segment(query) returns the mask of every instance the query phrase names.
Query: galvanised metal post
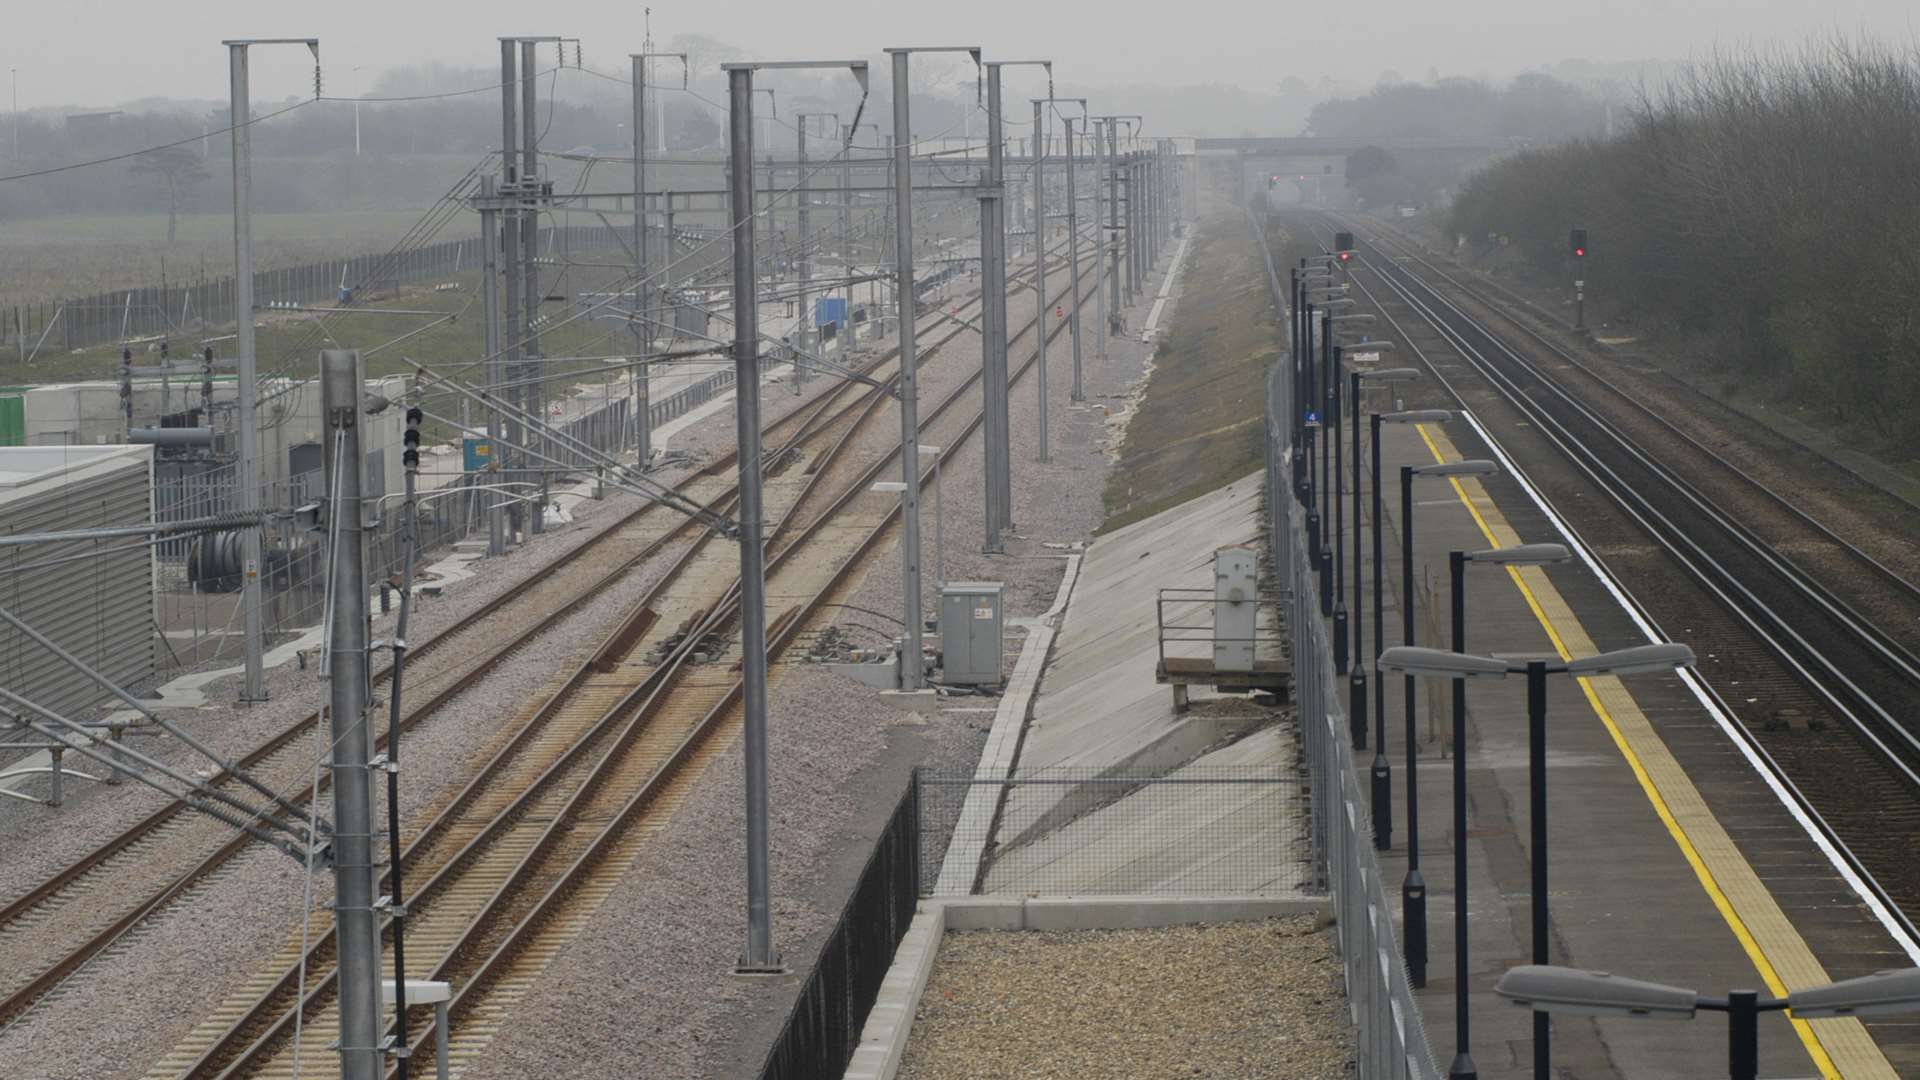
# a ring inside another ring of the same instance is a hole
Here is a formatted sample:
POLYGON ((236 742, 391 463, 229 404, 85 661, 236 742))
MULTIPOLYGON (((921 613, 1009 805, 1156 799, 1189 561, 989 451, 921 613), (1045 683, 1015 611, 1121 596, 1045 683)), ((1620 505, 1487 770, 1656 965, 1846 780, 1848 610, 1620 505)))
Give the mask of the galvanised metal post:
POLYGON ((1046 154, 1046 139, 1044 133, 1044 102, 1036 99, 1033 103, 1034 125, 1032 143, 1033 149, 1031 179, 1033 202, 1033 225, 1035 273, 1038 424, 1037 429, 1038 441, 1037 460, 1042 464, 1050 462, 1049 444, 1047 352, 1047 317, 1048 313, 1045 268, 1045 190, 1043 164, 1046 154))
MULTIPOLYGON (((1097 239, 1092 253, 1095 275, 1093 291, 1095 302, 1095 320, 1098 331, 1096 338, 1096 359, 1105 367, 1113 329, 1107 314, 1107 266, 1104 244, 1097 239)), ((1103 206, 1106 189, 1101 182, 1099 172, 1106 160, 1104 132, 1105 124, 1102 119, 1092 119, 1092 144, 1096 170, 1093 186, 1095 207, 1093 218, 1096 236, 1101 232, 1101 223, 1107 216, 1103 206)))
MULTIPOLYGON (((636 306, 640 317, 636 329, 642 355, 651 353, 655 332, 654 317, 659 308, 649 301, 656 290, 651 287, 648 275, 648 221, 645 171, 648 148, 647 104, 645 91, 648 62, 652 58, 678 57, 685 71, 688 61, 685 53, 644 52, 630 55, 631 60, 634 156, 633 167, 634 213, 634 251, 636 263, 636 306)), ((643 360, 629 370, 634 415, 633 419, 637 467, 644 469, 651 455, 650 366, 643 360)), ((674 259, 670 235, 663 245, 663 260, 669 263, 674 259)))
POLYGON ((854 253, 855 241, 852 223, 852 163, 853 141, 857 131, 847 127, 843 141, 841 157, 841 173, 840 224, 842 260, 847 281, 844 287, 845 304, 844 337, 841 343, 841 355, 846 358, 854 344, 854 285, 852 280, 855 275, 854 253))
POLYGON ((1004 169, 1000 63, 987 63, 988 167, 979 192, 982 214, 983 355, 984 435, 985 536, 983 550, 988 553, 1004 552, 1003 532, 1011 515, 1004 503, 1008 491, 1001 481, 1008 471, 1001 460, 1009 455, 1005 403, 1007 363, 1004 327, 1006 319, 1004 169))
MULTIPOLYGON (((540 218, 535 198, 529 197, 521 219, 524 283, 522 293, 524 337, 522 383, 524 413, 536 424, 545 414, 541 384, 537 378, 541 349, 537 327, 541 297, 537 262, 540 218)), ((521 181, 524 188, 537 182, 539 172, 537 143, 539 134, 536 92, 537 41, 523 38, 520 42, 522 157, 521 181)), ((531 532, 543 534, 545 501, 543 497, 529 504, 531 532)), ((528 446, 547 451, 551 442, 530 427, 527 432, 528 446)))
POLYGON ((372 813, 369 756, 371 745, 367 724, 369 661, 367 582, 363 555, 362 498, 363 457, 358 354, 347 350, 322 351, 321 376, 327 438, 323 456, 327 480, 331 615, 328 647, 331 731, 331 770, 335 815, 332 854, 336 891, 334 917, 338 946, 341 1080, 375 1080, 384 1074, 380 980, 380 938, 375 918, 372 813))
POLYGON ((747 852, 747 929, 745 950, 736 969, 743 972, 777 971, 782 965, 772 941, 768 820, 766 653, 760 426, 760 381, 753 158, 752 67, 725 65, 729 83, 729 156, 734 314, 733 358, 736 370, 736 430, 739 482, 739 526, 747 852))
POLYGON ((1117 117, 1106 117, 1108 201, 1107 245, 1111 253, 1109 328, 1109 336, 1123 333, 1122 310, 1122 289, 1119 202, 1120 169, 1118 160, 1117 117))
MULTIPOLYGON (((801 352, 806 352, 809 333, 813 322, 809 308, 809 291, 811 282, 810 219, 810 189, 806 153, 808 112, 799 112, 796 117, 796 157, 798 165, 796 186, 799 278, 798 295, 799 325, 796 329, 796 348, 801 352)), ((792 386, 795 394, 800 394, 806 369, 801 357, 796 355, 793 366, 792 386)))
POLYGON ((1074 121, 1069 117, 1063 117, 1066 164, 1066 187, 1072 308, 1070 314, 1070 326, 1072 361, 1072 381, 1069 401, 1077 404, 1085 401, 1082 377, 1081 312, 1081 297, 1076 182, 1076 163, 1074 121))
MULTIPOLYGON (((521 300, 522 280, 520 251, 523 233, 519 226, 519 208, 502 210, 501 227, 502 235, 503 335, 502 352, 507 383, 522 377, 521 344, 524 336, 521 325, 521 300)), ((517 92, 518 64, 514 38, 501 38, 502 141, 501 146, 502 194, 516 189, 521 176, 518 154, 517 92)), ((523 452, 501 446, 492 448, 502 466, 512 463, 516 468, 500 474, 510 482, 523 482, 526 478, 521 471, 527 458, 523 452)), ((505 419, 505 442, 514 446, 526 446, 526 432, 517 409, 505 419)), ((525 512, 519 499, 513 501, 507 513, 516 528, 510 531, 510 541, 525 512)), ((518 399, 511 388, 502 391, 510 402, 518 399)))
MULTIPOLYGON (((242 39, 222 42, 229 48, 231 141, 235 263, 234 294, 236 333, 238 460, 235 470, 237 509, 245 513, 260 508, 260 493, 257 400, 258 396, 251 245, 251 131, 249 49, 254 44, 306 44, 318 65, 318 38, 292 39, 242 39)), ((245 655, 241 701, 249 703, 266 701, 263 661, 265 626, 260 575, 264 560, 264 526, 251 526, 241 530, 242 552, 241 600, 245 655)), ((320 92, 316 68, 316 98, 320 92)))
MULTIPOLYGON (((915 321, 912 210, 912 138, 909 103, 909 59, 913 49, 890 49, 893 102, 893 163, 895 234, 894 255, 899 318, 901 457, 903 490, 901 494, 904 652, 900 666, 903 691, 924 688, 924 675, 921 662, 924 609, 922 605, 919 494, 919 443, 917 409, 917 350, 915 321)), ((968 51, 978 60, 977 47, 941 51, 968 51)), ((988 336, 983 314, 983 337, 988 336)))
MULTIPOLYGON (((1531 885, 1531 947, 1533 964, 1548 965, 1548 848, 1546 774, 1546 660, 1531 660, 1526 667, 1528 704, 1531 885)), ((1533 1071, 1535 1080, 1551 1080, 1550 1023, 1548 1013, 1536 1011, 1533 1015, 1533 1071)))
MULTIPOLYGON (((482 271, 481 291, 483 312, 487 386, 490 400, 497 401, 502 382, 500 315, 497 290, 499 231, 495 178, 484 176, 480 178, 482 271)), ((489 408, 486 419, 488 444, 485 477, 498 482, 503 451, 500 409, 489 408)), ((496 497, 488 513, 488 556, 498 557, 504 554, 506 542, 504 499, 496 497)))
MULTIPOLYGON (((1407 871, 1402 884, 1404 952, 1411 984, 1416 988, 1424 987, 1426 980, 1426 890, 1419 870, 1416 691, 1414 675, 1408 674, 1404 676, 1404 711, 1406 731, 1407 774, 1405 779, 1407 827, 1407 871)), ((1403 465, 1400 470, 1402 525, 1402 601, 1403 645, 1415 646, 1412 493, 1414 467, 1403 465)))
POLYGON ((1370 769, 1373 837, 1376 850, 1388 850, 1391 839, 1391 795, 1390 764, 1385 753, 1386 741, 1383 676, 1379 668, 1379 657, 1384 651, 1382 498, 1381 491, 1381 413, 1370 413, 1372 470, 1371 480, 1373 595, 1374 636, 1373 691, 1376 754, 1370 769))
MULTIPOLYGON (((1477 1066, 1470 1052, 1468 916, 1468 883, 1466 785, 1467 781, 1465 723, 1466 709, 1465 679, 1452 679, 1453 798, 1455 925, 1455 998, 1456 1054, 1449 1067, 1449 1080, 1476 1080, 1477 1066)), ((1465 551, 1455 550, 1449 553, 1451 603, 1451 648, 1457 655, 1466 653, 1464 597, 1465 551)))

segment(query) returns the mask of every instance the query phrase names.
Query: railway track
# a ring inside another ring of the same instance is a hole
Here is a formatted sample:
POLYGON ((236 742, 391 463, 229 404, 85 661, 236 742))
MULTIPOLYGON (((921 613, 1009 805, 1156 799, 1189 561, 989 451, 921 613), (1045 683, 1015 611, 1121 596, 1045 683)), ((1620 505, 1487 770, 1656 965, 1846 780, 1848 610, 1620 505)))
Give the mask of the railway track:
MULTIPOLYGON (((0 1023, 15 1020, 94 957, 112 946, 157 912, 189 898, 254 841, 174 802, 157 809, 114 838, 0 907, 0 1023)), ((697 528, 666 508, 644 503, 520 584, 408 652, 408 689, 427 698, 402 716, 403 730, 426 720, 529 642, 676 542, 691 536, 697 528)), ((847 404, 856 383, 845 382, 773 420, 763 429, 770 471, 844 430, 857 410, 872 408, 872 393, 847 404)), ((301 803, 312 796, 310 738, 321 717, 315 712, 283 729, 235 763, 301 803)), ((724 506, 734 494, 725 473, 735 460, 730 453, 682 480, 677 490, 704 505, 724 506)), ((949 327, 924 353, 923 362, 938 355, 939 347, 968 329, 965 313, 979 303, 978 296, 928 321, 928 328, 949 327)), ((898 360, 891 349, 862 370, 869 378, 898 360)), ((549 699, 572 689, 570 680, 550 685, 549 699)), ((238 783, 222 771, 210 781, 230 787, 238 783)), ((531 715, 516 719, 526 726, 545 722, 531 715)), ((383 682, 390 674, 384 666, 374 677, 383 682)))
MULTIPOLYGON (((575 675, 575 693, 558 696, 536 740, 496 754, 495 761, 428 824, 408 851, 408 866, 429 876, 409 903, 408 946, 433 977, 456 985, 454 1053, 472 1053, 491 1036, 493 1024, 597 906, 641 843, 662 824, 707 762, 723 750, 740 689, 731 664, 711 662, 715 641, 731 642, 737 593, 730 545, 717 545, 697 540, 575 675), (710 663, 693 662, 695 649, 707 650, 710 663)), ((837 588, 890 529, 898 504, 868 493, 871 482, 897 460, 897 449, 860 461, 853 450, 889 397, 875 390, 838 415, 807 448, 788 455, 768 474, 768 507, 779 515, 769 542, 769 596, 805 598, 777 614, 770 627, 769 651, 784 650, 814 607, 837 588)), ((153 1076, 290 1076, 296 1047, 307 1061, 322 1060, 338 1023, 332 1010, 331 935, 323 934, 302 951, 299 939, 154 1070, 153 1076)), ((923 429, 955 444, 976 429, 980 417, 958 418, 954 411, 978 378, 977 370, 924 418, 923 429)))
POLYGON ((1684 626, 1696 653, 1711 660, 1701 671, 1747 739, 1860 874, 1913 933, 1908 913, 1920 910, 1920 874, 1908 855, 1920 841, 1920 737, 1910 717, 1920 674, 1909 633, 1891 633, 1878 624, 1894 618, 1920 619, 1920 589, 1784 497, 1581 365, 1548 339, 1530 336, 1546 360, 1522 354, 1413 268, 1423 263, 1374 244, 1358 255, 1357 287, 1454 400, 1502 431, 1530 427, 1619 508, 1620 518, 1589 514, 1582 533, 1635 581, 1678 585, 1660 591, 1654 607, 1664 623, 1684 626), (1785 734, 1783 717, 1829 723, 1830 730, 1785 734), (1863 589, 1880 591, 1869 614, 1854 605, 1863 589))

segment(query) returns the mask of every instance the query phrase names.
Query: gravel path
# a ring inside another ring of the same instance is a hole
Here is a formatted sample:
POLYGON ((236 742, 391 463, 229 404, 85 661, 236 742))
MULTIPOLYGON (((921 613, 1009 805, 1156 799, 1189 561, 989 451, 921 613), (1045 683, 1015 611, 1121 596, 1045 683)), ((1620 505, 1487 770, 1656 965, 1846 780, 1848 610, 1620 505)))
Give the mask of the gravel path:
POLYGON ((945 937, 920 1004, 899 1077, 903 1080, 1166 1080, 1177 1076, 1221 1080, 1313 1080, 1351 1075, 1351 1060, 1339 963, 1330 930, 1316 930, 1313 915, 1251 923, 1141 930, 1050 933, 952 932, 945 937))

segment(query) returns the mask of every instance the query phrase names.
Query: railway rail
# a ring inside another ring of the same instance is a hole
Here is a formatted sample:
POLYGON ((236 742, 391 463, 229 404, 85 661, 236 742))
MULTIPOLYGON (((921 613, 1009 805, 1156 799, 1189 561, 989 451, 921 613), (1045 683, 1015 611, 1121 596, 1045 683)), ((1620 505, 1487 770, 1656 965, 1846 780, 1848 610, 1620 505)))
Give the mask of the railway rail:
MULTIPOLYGON (((0 907, 0 1023, 15 1020, 87 963, 160 911, 187 898, 253 843, 249 837, 198 815, 177 800, 153 811, 112 839, 0 907)), ((415 643, 408 656, 408 689, 429 696, 404 714, 401 727, 410 728, 442 710, 471 684, 549 628, 699 527, 650 502, 625 514, 584 543, 438 634, 415 643)), ((873 408, 880 398, 873 390, 851 404, 844 402, 857 384, 845 382, 769 422, 764 430, 770 472, 778 472, 796 455, 844 430, 856 410, 873 408)), ((239 759, 237 765, 301 802, 312 796, 309 740, 321 715, 316 711, 275 734, 239 759)), ((734 495, 724 474, 736 458, 731 452, 682 479, 677 490, 704 505, 723 507, 734 495)), ((937 356, 941 347, 969 328, 964 313, 978 304, 978 296, 929 320, 929 329, 945 324, 948 330, 923 350, 923 362, 937 356)), ((869 378, 898 359, 893 348, 863 367, 869 378)), ((546 723, 545 717, 521 717, 523 737, 546 723)), ((550 700, 574 691, 578 674, 553 689, 550 700)), ((222 772, 210 782, 232 784, 234 779, 222 772)), ((629 636, 639 632, 630 622, 621 628, 629 636)), ((383 666, 374 676, 383 682, 390 672, 383 666)))
MULTIPOLYGON (((498 1016, 592 912, 618 875, 602 869, 623 866, 728 740, 716 737, 735 709, 741 685, 725 663, 694 663, 694 652, 731 635, 738 597, 729 546, 697 539, 568 682, 575 690, 540 707, 551 718, 532 735, 516 736, 418 836, 405 858, 416 872, 430 875, 409 902, 408 952, 424 959, 428 977, 455 982, 453 1053, 472 1052, 492 1034, 489 1018, 498 1016)), ((791 452, 768 474, 769 507, 779 514, 769 545, 769 595, 807 597, 772 620, 769 651, 786 649, 812 610, 838 588, 894 524, 898 504, 868 495, 871 482, 897 461, 897 444, 862 463, 851 450, 889 397, 877 388, 837 414, 808 449, 791 452)), ((329 933, 300 948, 298 941, 155 1069, 152 1076, 290 1076, 294 1054, 321 1055, 334 1028, 329 933)), ((981 417, 957 418, 954 411, 980 376, 976 370, 923 419, 923 429, 955 445, 972 435, 981 417)), ((1022 328, 1016 342, 1034 331, 1038 317, 1022 328)), ((1011 377, 1020 378, 1033 364, 1031 357, 1011 377)))
POLYGON ((1655 605, 1665 622, 1681 619, 1697 652, 1718 662, 1706 677, 1750 745, 1912 936, 1911 912, 1920 911, 1920 877, 1909 855, 1920 834, 1920 734, 1907 718, 1920 675, 1909 632, 1892 634, 1878 624, 1903 617, 1908 628, 1920 621, 1920 589, 1783 496, 1705 446, 1535 332, 1527 336, 1546 361, 1523 354, 1460 305, 1414 267, 1429 266, 1414 253, 1394 254, 1376 240, 1357 256, 1358 269, 1376 282, 1353 281, 1451 398, 1498 426, 1529 425, 1620 509, 1624 523, 1599 522, 1588 538, 1630 560, 1650 536, 1660 549, 1645 569, 1687 581, 1655 605), (1783 713, 1832 717, 1835 736, 1783 738, 1768 732, 1783 713), (1871 613, 1854 606, 1863 591, 1871 595, 1871 613), (1440 343, 1457 361, 1435 354, 1440 343))

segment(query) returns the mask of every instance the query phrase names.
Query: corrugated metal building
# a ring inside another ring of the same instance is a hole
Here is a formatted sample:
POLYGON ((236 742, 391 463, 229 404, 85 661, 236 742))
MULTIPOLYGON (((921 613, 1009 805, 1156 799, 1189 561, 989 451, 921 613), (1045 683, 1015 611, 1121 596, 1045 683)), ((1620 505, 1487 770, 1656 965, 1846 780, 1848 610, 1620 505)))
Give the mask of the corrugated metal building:
MULTIPOLYGON (((156 671, 155 573, 152 549, 135 538, 123 538, 0 547, 0 605, 123 687, 149 684, 156 671)), ((152 518, 152 446, 0 447, 0 535, 147 524, 152 518)), ((87 678, 8 625, 0 624, 0 686, 73 719, 88 719, 110 696, 87 678)))

